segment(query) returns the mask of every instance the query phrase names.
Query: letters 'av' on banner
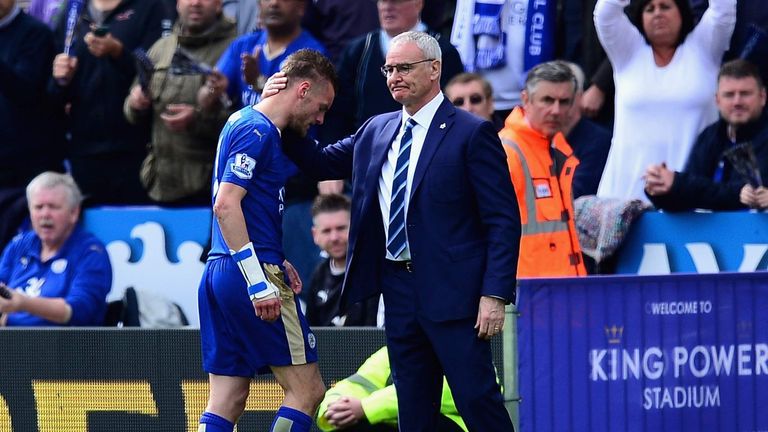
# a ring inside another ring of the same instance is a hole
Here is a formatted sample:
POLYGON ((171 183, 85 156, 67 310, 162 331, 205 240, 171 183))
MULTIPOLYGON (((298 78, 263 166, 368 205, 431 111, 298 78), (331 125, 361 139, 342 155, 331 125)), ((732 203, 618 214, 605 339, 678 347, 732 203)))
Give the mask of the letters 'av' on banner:
POLYGON ((766 431, 768 425, 768 273, 724 273, 713 275, 687 275, 524 280, 520 282, 518 331, 519 347, 520 425, 521 431, 766 431))

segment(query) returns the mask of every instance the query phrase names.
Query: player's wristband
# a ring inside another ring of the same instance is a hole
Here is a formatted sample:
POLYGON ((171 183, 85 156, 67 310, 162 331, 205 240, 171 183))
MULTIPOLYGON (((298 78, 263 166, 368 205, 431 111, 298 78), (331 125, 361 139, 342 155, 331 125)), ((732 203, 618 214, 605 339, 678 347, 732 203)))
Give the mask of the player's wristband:
POLYGON ((252 242, 249 242, 237 252, 230 250, 231 254, 246 282, 249 297, 252 301, 264 299, 272 295, 279 296, 274 286, 267 282, 260 263, 255 253, 252 242))

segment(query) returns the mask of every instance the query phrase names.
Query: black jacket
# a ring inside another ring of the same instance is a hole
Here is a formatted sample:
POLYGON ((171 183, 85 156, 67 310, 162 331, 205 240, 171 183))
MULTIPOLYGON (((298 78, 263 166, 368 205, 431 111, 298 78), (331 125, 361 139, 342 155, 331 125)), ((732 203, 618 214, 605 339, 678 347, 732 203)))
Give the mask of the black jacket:
POLYGON ((344 274, 337 275, 331 274, 329 259, 325 259, 315 269, 309 282, 309 296, 307 300, 307 311, 306 316, 310 326, 338 326, 342 324, 333 320, 346 315, 342 326, 376 326, 379 298, 375 297, 352 305, 342 312, 340 308, 341 297, 344 274))
MULTIPOLYGON (((135 64, 132 52, 139 47, 148 50, 161 35, 164 20, 168 20, 165 6, 159 0, 123 0, 105 19, 103 24, 115 38, 123 43, 123 52, 117 59, 110 56, 96 57, 89 52, 83 38, 90 30, 93 20, 88 12, 88 5, 84 6, 76 27, 71 55, 78 58, 77 68, 71 84, 62 88, 52 80, 49 88, 62 104, 71 103, 68 125, 71 136, 70 154, 80 156, 89 155, 144 152, 146 144, 149 140, 149 129, 130 126, 123 114, 123 102, 128 94, 135 75, 135 64)), ((55 37, 58 53, 63 52, 68 4, 64 8, 63 18, 56 24, 55 37)))
MULTIPOLYGON (((320 141, 324 143, 333 142, 352 134, 369 118, 375 115, 402 109, 402 105, 393 99, 386 84, 386 79, 379 70, 385 63, 380 42, 380 30, 377 29, 350 42, 343 52, 337 66, 339 78, 339 91, 322 127, 319 132, 320 141)), ((439 34, 427 32, 437 38, 442 52, 442 65, 441 84, 443 88, 452 77, 464 71, 459 54, 447 38, 441 38, 439 34)))
MULTIPOLYGON (((722 153, 733 146, 727 136, 727 123, 722 118, 702 131, 697 138, 683 172, 676 172, 671 189, 668 194, 652 196, 645 193, 657 208, 669 211, 680 211, 696 209, 725 210, 737 210, 747 208, 739 200, 740 189, 747 183, 722 153), (715 173, 722 162, 722 178, 720 182, 714 180, 715 173)), ((768 180, 768 111, 764 111, 758 120, 738 129, 736 143, 751 141, 762 177, 768 180)))
POLYGON ((0 29, 0 188, 24 187, 35 175, 50 169, 61 170, 63 134, 59 120, 54 117, 52 106, 46 99, 46 87, 50 78, 54 53, 53 35, 47 26, 21 11, 8 25, 0 29))

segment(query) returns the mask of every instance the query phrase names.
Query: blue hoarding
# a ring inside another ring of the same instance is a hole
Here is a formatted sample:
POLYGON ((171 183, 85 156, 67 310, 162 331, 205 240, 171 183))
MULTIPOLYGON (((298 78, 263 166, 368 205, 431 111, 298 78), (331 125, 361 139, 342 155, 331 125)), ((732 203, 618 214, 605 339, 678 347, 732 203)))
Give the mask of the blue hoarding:
POLYGON ((693 213, 675 213, 646 212, 634 223, 618 254, 616 273, 653 274, 665 274, 687 272, 694 273, 714 273, 722 271, 741 272, 751 272, 768 268, 768 213, 742 212, 693 213))
POLYGON ((524 280, 520 282, 518 331, 519 343, 520 422, 522 431, 741 431, 768 431, 768 318, 768 273, 722 274, 713 275, 686 275, 524 280))

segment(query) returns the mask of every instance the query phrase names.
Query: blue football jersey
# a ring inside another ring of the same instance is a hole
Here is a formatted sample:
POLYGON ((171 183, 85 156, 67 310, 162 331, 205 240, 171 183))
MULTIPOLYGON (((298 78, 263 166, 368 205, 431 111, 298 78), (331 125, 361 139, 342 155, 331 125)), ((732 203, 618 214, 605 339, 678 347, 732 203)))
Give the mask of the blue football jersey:
MULTIPOLYGON (((269 119, 253 107, 248 106, 232 114, 221 132, 217 148, 212 184, 214 203, 220 183, 227 182, 243 187, 247 192, 241 203, 248 234, 260 261, 281 265, 284 259, 282 244, 282 216, 284 208, 284 186, 287 179, 298 172, 297 168, 282 152, 279 130, 269 119)), ((215 216, 212 223, 212 243, 209 259, 229 254, 229 248, 223 238, 215 216)))

